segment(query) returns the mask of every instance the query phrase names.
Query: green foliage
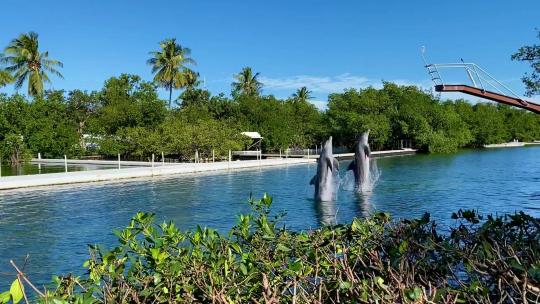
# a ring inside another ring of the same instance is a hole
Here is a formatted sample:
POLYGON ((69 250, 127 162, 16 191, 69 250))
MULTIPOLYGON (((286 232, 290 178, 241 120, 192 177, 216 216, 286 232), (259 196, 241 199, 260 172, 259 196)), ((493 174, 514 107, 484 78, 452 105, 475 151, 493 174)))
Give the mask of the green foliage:
POLYGON ((435 97, 412 86, 400 86, 390 83, 385 83, 382 89, 369 88, 361 90, 350 89, 340 94, 329 95, 328 123, 337 144, 352 146, 357 135, 369 129, 372 146, 376 149, 395 148, 398 141, 405 140, 412 142, 412 146, 427 152, 453 152, 462 147, 481 147, 486 144, 507 142, 515 139, 526 141, 540 138, 540 118, 532 113, 504 106, 485 103, 471 104, 462 100, 442 102, 435 97))
MULTIPOLYGON (((540 45, 534 44, 535 45, 524 46, 519 49, 516 53, 511 56, 512 60, 523 61, 529 63, 532 69, 532 74, 525 74, 522 79, 527 89, 526 96, 531 96, 540 94, 540 45)), ((540 30, 538 30, 537 36, 540 40, 540 30)))
POLYGON ((38 301, 50 303, 293 303, 422 303, 481 303, 534 301, 540 294, 540 259, 539 220, 522 213, 497 217, 489 216, 485 219, 472 210, 460 210, 452 215, 456 223, 447 233, 439 234, 428 214, 413 220, 392 221, 387 214, 379 213, 365 219, 355 219, 348 225, 328 226, 306 232, 290 230, 280 224, 281 215, 271 214, 272 197, 265 195, 259 200, 249 199, 253 213, 238 216, 237 224, 225 236, 210 228, 199 227, 191 231, 181 231, 170 221, 155 226, 153 214, 137 213, 126 228, 114 232, 118 238, 117 245, 109 250, 96 246, 90 246, 90 257, 83 265, 89 270, 84 277, 64 276, 54 278, 55 287, 38 296, 38 301))

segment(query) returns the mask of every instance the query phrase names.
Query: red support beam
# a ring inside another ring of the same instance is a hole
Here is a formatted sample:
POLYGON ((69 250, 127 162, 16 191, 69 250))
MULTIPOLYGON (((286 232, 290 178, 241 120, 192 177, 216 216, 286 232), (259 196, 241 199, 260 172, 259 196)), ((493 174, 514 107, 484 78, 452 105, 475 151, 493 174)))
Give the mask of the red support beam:
POLYGON ((526 101, 516 98, 480 89, 471 86, 465 85, 436 85, 434 89, 438 92, 459 92, 474 96, 483 98, 508 105, 518 107, 535 113, 540 115, 540 105, 526 101))

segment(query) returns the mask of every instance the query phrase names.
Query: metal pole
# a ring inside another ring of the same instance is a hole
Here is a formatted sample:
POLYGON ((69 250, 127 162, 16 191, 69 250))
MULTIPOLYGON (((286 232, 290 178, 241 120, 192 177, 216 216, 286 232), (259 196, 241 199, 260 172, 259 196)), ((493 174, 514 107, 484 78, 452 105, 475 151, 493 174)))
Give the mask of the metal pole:
POLYGON ((310 159, 310 150, 308 146, 307 158, 310 159))
POLYGON ((68 170, 67 161, 67 157, 68 156, 64 155, 65 165, 65 171, 67 174, 68 170))
POLYGON ((151 164, 153 170, 154 168, 154 163, 155 155, 156 154, 152 153, 152 157, 151 164))
POLYGON ((212 161, 214 164, 215 160, 215 153, 213 148, 212 150, 212 161))
POLYGON ((229 157, 228 164, 228 168, 230 168, 230 164, 232 160, 232 154, 230 149, 229 152, 229 157))
POLYGON ((162 164, 163 167, 165 164, 164 156, 164 152, 161 152, 162 164))
POLYGON ((2 175, 2 160, 0 157, 0 178, 2 175))
POLYGON ((281 149, 279 150, 280 160, 282 157, 282 150, 281 149))
POLYGON ((38 151, 38 161, 39 159, 38 166, 38 173, 41 173, 41 161, 40 163, 41 159, 41 155, 38 151))
POLYGON ((118 169, 121 169, 121 157, 119 152, 118 155, 118 169))

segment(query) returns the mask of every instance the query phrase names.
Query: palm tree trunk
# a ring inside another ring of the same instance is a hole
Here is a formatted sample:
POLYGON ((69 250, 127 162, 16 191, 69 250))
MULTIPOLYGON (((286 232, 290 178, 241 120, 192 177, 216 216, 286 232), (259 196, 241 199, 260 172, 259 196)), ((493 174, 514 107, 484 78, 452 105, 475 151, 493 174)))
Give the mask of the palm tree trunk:
POLYGON ((169 109, 171 108, 172 94, 172 81, 170 85, 169 91, 170 95, 169 93, 169 109))

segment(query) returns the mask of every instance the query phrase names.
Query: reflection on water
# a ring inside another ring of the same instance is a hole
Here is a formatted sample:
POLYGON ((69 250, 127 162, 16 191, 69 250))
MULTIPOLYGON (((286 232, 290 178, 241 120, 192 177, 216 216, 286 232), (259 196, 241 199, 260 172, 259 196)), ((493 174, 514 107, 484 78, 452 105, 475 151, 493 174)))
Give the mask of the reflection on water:
MULTIPOLYGON (((48 164, 50 163, 43 164, 25 163, 13 165, 5 164, 0 166, 0 177, 3 176, 30 175, 39 174, 56 173, 65 172, 65 166, 62 164, 48 164)), ((93 170, 110 169, 116 168, 116 165, 103 165, 81 164, 68 164, 68 172, 81 171, 93 170)))
POLYGON ((347 188, 347 162, 340 164, 342 181, 335 203, 317 205, 313 199, 313 187, 308 184, 316 169, 315 164, 264 169, 130 181, 84 185, 76 185, 20 191, 0 192, 0 290, 6 289, 14 277, 3 275, 9 268, 9 259, 15 259, 20 265, 27 253, 31 256, 26 270, 33 281, 39 284, 50 281, 51 275, 70 271, 83 272, 82 265, 88 254, 87 244, 104 244, 109 247, 116 241, 111 229, 124 227, 137 211, 155 212, 159 221, 174 220, 181 229, 192 229, 198 224, 209 226, 225 231, 234 224, 237 214, 249 212, 247 200, 251 192, 256 198, 267 192, 274 196, 273 212, 286 211, 285 223, 294 229, 307 229, 318 226, 322 222, 349 222, 352 218, 365 216, 376 210, 388 212, 395 217, 418 217, 427 211, 443 226, 454 224, 449 215, 455 210, 477 208, 481 212, 512 212, 523 209, 536 216, 540 216, 540 147, 530 147, 483 151, 469 151, 448 155, 424 155, 378 159, 377 165, 382 173, 371 192, 359 193, 347 188))

